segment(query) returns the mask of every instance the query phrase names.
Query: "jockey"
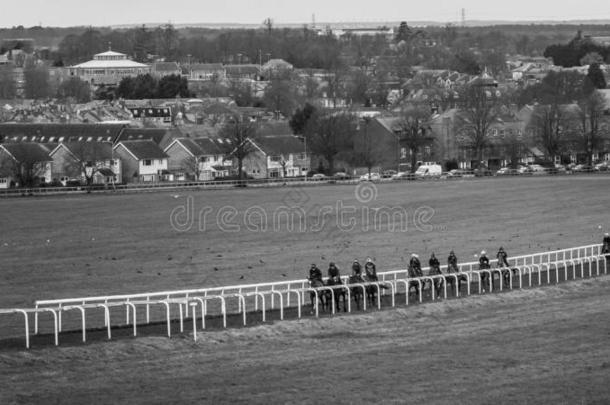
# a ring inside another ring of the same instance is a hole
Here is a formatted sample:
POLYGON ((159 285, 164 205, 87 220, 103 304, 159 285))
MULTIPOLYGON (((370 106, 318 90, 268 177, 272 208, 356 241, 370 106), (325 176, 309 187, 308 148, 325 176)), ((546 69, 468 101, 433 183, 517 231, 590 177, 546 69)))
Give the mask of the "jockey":
POLYGON ((366 259, 365 268, 365 273, 369 281, 378 281, 377 275, 376 272, 376 266, 375 264, 370 257, 366 259))
MULTIPOLYGON (((422 277, 423 275, 420 262, 417 254, 413 253, 410 260, 409 264, 408 273, 409 278, 415 278, 422 277)), ((416 294, 420 294, 420 283, 417 281, 410 281, 408 291, 410 292, 411 286, 415 287, 416 294)), ((421 287, 423 287, 422 283, 421 287)))
POLYGON ((439 261, 436 257, 434 253, 432 253, 430 258, 429 261, 430 270, 430 274, 441 274, 440 266, 440 262, 439 261))
MULTIPOLYGON (((434 253, 432 253, 429 262, 430 269, 429 274, 432 275, 438 275, 442 274, 440 267, 440 262, 436 257, 434 253)), ((443 281, 442 278, 434 278, 434 285, 436 292, 437 296, 441 297, 440 296, 441 289, 443 285, 443 281)))
POLYGON ((310 267, 309 271, 309 275, 308 279, 311 283, 315 280, 320 280, 318 281, 322 282, 322 272, 317 266, 314 262, 310 267))
POLYGON ((409 267, 409 277, 419 277, 423 276, 423 274, 421 268, 421 264, 420 262, 417 254, 413 253, 410 260, 409 267))
MULTIPOLYGON (((507 259, 507 254, 504 250, 503 247, 500 247, 497 253, 497 261, 498 267, 503 267, 510 268, 510 266, 507 259)), ((510 270, 506 269, 508 270, 502 270, 502 273, 504 280, 505 285, 510 283, 510 270)), ((513 269, 513 273, 516 274, 514 270, 513 269)))
MULTIPOLYGON (((479 270, 485 270, 490 268, 489 261, 489 260, 486 255, 486 250, 482 250, 479 259, 479 270)), ((487 281, 489 276, 487 273, 483 272, 484 273, 480 273, 480 281, 483 287, 482 286, 482 291, 486 291, 484 286, 487 281)))
POLYGON ((455 254, 453 250, 451 250, 447 260, 448 264, 447 272, 449 273, 454 272, 458 272, 458 259, 455 254))
POLYGON ((602 253, 605 254, 610 254, 610 234, 606 232, 603 239, 603 244, 602 253))
POLYGON ((362 277, 362 267, 358 260, 359 259, 354 259, 354 261, 352 265, 352 275, 357 277, 360 278, 362 277))
POLYGON ((497 253, 498 266, 501 267, 509 267, 509 264, 507 260, 507 254, 504 250, 503 247, 500 247, 497 253))
POLYGON ((329 279, 335 279, 336 277, 340 277, 339 269, 337 267, 334 262, 330 262, 329 265, 328 271, 328 275, 329 279))
POLYGON ((480 270, 485 269, 490 269, 489 260, 486 255, 486 251, 484 249, 481 253, 479 260, 479 268, 480 270))

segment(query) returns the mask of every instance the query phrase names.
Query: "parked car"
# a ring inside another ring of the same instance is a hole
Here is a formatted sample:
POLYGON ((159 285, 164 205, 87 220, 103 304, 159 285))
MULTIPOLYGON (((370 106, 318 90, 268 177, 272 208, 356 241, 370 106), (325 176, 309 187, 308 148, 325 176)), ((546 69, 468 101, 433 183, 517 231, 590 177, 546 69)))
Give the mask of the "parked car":
POLYGON ((396 170, 387 170, 382 172, 382 178, 393 178, 391 177, 398 173, 397 172, 396 170))
POLYGON ((359 181, 377 181, 381 179, 381 177, 379 173, 378 173, 372 172, 374 173, 370 173, 370 176, 368 173, 361 176, 360 175, 359 181))
POLYGON ((343 172, 338 172, 334 174, 333 177, 336 180, 347 180, 351 178, 347 173, 343 172))
POLYGON ((457 178, 466 177, 472 177, 474 173, 470 170, 460 169, 452 169, 447 173, 447 177, 457 178))
POLYGON ((402 172, 402 171, 392 175, 391 179, 394 180, 407 180, 414 179, 415 177, 415 175, 413 173, 409 172, 402 172))
POLYGON ((493 174, 493 173, 489 168, 485 167, 480 167, 474 170, 474 175, 478 177, 488 176, 492 176, 493 174))
POLYGON ((327 176, 325 174, 321 173, 315 173, 317 174, 313 174, 312 177, 313 180, 323 180, 327 179, 327 176))
POLYGON ((506 167, 501 167, 496 173, 497 176, 500 176, 505 175, 503 176, 510 175, 516 175, 520 174, 518 170, 518 169, 506 167))
POLYGON ((609 166, 609 162, 605 161, 606 162, 602 162, 595 165, 595 170, 598 171, 606 171, 610 170, 609 166))
POLYGON ((594 168, 593 167, 586 164, 577 164, 573 169, 573 171, 578 172, 590 172, 594 170, 594 168))

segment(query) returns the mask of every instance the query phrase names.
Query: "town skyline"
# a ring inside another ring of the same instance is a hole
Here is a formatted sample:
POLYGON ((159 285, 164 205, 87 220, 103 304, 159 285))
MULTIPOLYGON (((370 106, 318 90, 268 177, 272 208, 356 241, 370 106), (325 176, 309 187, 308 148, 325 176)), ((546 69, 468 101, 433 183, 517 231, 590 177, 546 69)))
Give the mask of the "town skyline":
POLYGON ((3 13, 0 17, 0 27, 28 26, 106 26, 173 23, 178 25, 221 24, 260 24, 267 18, 271 18, 276 25, 293 24, 309 24, 313 22, 378 23, 401 21, 418 22, 456 23, 462 21, 462 8, 467 21, 535 22, 539 21, 550 22, 579 21, 592 20, 597 21, 610 20, 610 11, 602 1, 595 0, 580 4, 554 4, 551 11, 546 3, 535 3, 517 0, 508 4, 492 4, 478 0, 464 0, 458 3, 444 1, 428 4, 379 0, 374 8, 362 0, 325 2, 321 0, 313 0, 306 3, 287 2, 278 0, 259 0, 255 2, 244 0, 236 0, 230 3, 215 3, 211 8, 209 2, 189 0, 175 0, 170 10, 158 0, 142 1, 131 1, 107 0, 105 9, 98 9, 94 13, 74 0, 60 0, 52 2, 41 0, 30 0, 10 5, 10 13, 3 13))

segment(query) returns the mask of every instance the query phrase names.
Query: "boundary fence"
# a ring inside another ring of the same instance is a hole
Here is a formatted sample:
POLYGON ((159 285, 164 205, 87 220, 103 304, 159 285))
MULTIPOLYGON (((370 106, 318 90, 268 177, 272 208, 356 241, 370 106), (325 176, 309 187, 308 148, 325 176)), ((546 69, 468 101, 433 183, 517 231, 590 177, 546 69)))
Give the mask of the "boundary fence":
MULTIPOLYGON (((76 194, 90 193, 94 194, 107 193, 128 193, 185 190, 230 189, 236 187, 270 188, 290 186, 311 186, 323 184, 356 184, 361 181, 357 178, 346 179, 329 177, 320 179, 298 177, 296 178, 277 178, 219 181, 158 182, 152 183, 110 185, 104 186, 96 185, 90 189, 86 186, 70 187, 48 187, 30 188, 0 189, 0 198, 53 195, 76 194)), ((536 172, 518 173, 507 175, 494 176, 490 175, 475 175, 474 171, 468 171, 462 170, 459 175, 453 175, 446 173, 436 177, 417 177, 413 174, 400 179, 384 178, 372 182, 378 183, 414 181, 450 181, 479 178, 512 177, 520 176, 531 177, 532 175, 561 176, 575 174, 570 172, 550 172, 544 171, 536 172)), ((610 174, 610 171, 598 171, 575 172, 601 175, 610 174)))
MULTIPOLYGON (((263 323, 266 319, 266 311, 278 307, 281 321, 286 308, 297 307, 297 316, 301 318, 306 295, 313 294, 315 301, 312 311, 319 317, 319 294, 334 289, 329 286, 312 288, 306 279, 254 284, 233 285, 218 287, 116 295, 84 297, 35 301, 35 308, 20 308, 0 309, 0 315, 19 314, 24 316, 26 349, 30 347, 30 315, 34 315, 34 334, 39 334, 39 317, 44 314, 52 315, 55 346, 59 344, 59 335, 62 331, 62 313, 70 311, 80 311, 82 341, 86 342, 87 322, 87 311, 103 311, 104 323, 108 339, 111 339, 111 309, 125 308, 125 323, 133 328, 133 335, 137 337, 137 312, 144 310, 147 325, 151 322, 150 307, 159 306, 164 309, 168 337, 171 337, 172 310, 178 309, 180 332, 184 332, 184 318, 192 317, 193 337, 197 340, 197 321, 201 318, 201 329, 205 329, 209 303, 216 303, 226 329, 229 302, 235 306, 245 326, 248 306, 255 311, 261 311, 263 323)), ((607 274, 607 260, 610 256, 602 253, 602 245, 598 244, 518 256, 509 259, 509 267, 498 267, 496 259, 490 260, 490 269, 478 270, 478 261, 460 264, 457 273, 447 273, 447 265, 441 266, 442 275, 430 275, 428 267, 423 268, 423 277, 409 278, 407 269, 392 270, 378 273, 379 281, 353 284, 347 284, 348 275, 342 276, 345 285, 337 287, 345 290, 347 297, 347 312, 351 312, 351 288, 361 288, 365 298, 367 287, 375 288, 377 293, 377 307, 381 310, 381 295, 387 295, 389 290, 392 307, 396 306, 396 295, 403 292, 405 296, 405 305, 409 305, 410 288, 416 286, 417 301, 423 301, 423 288, 429 282, 432 300, 436 299, 433 286, 435 281, 443 280, 443 297, 448 298, 447 279, 454 279, 455 296, 459 298, 460 280, 465 278, 467 287, 466 294, 471 295, 470 282, 475 282, 480 294, 484 288, 483 279, 488 279, 490 292, 493 287, 493 275, 499 274, 499 290, 515 288, 512 276, 508 286, 503 285, 503 272, 510 271, 518 281, 518 288, 523 288, 523 278, 526 274, 531 288, 533 276, 537 274, 537 285, 543 285, 542 273, 546 272, 546 283, 551 284, 550 272, 555 271, 555 281, 559 283, 559 274, 562 269, 565 280, 569 280, 569 269, 572 273, 572 279, 576 279, 578 271, 583 279, 586 271, 591 278, 594 267, 596 275, 607 274)), ((331 298, 331 314, 335 311, 334 294, 329 294, 331 298)), ((366 298, 362 308, 366 311, 366 298)))

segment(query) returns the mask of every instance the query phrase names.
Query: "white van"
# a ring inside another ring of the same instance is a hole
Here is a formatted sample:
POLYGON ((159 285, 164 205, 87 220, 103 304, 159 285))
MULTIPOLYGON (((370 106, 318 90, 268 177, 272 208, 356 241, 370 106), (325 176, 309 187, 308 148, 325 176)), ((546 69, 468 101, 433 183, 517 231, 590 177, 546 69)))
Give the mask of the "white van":
POLYGON ((441 165, 434 163, 425 163, 420 165, 414 174, 418 177, 440 177, 442 173, 442 169, 441 165))

